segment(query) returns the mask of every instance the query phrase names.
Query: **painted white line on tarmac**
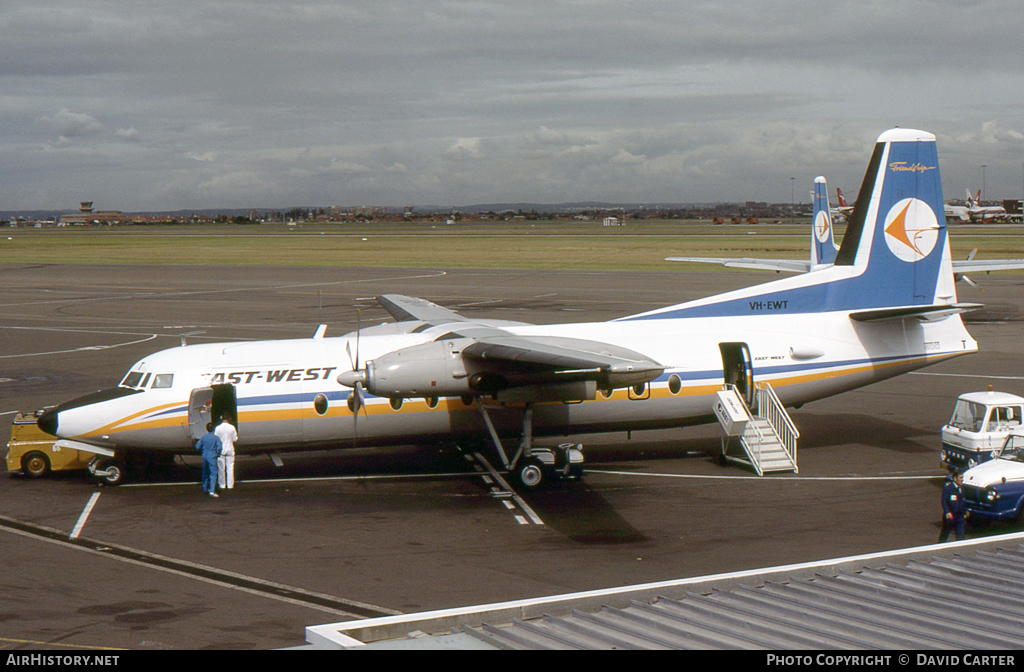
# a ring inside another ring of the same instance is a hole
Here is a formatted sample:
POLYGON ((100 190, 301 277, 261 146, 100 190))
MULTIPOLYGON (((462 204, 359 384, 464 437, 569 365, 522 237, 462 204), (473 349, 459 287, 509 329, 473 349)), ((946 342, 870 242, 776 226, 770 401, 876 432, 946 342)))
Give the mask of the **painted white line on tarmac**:
MULTIPOLYGON (((62 303, 76 303, 176 297, 182 297, 250 292, 255 289, 250 286, 233 288, 167 291, 167 292, 151 291, 88 297, 69 297, 39 301, 33 300, 0 304, 0 307, 16 307, 62 303)), ((259 288, 262 291, 277 291, 291 289, 298 289, 401 280, 436 278, 447 275, 446 271, 438 270, 419 274, 371 278, 361 278, 337 281, 275 285, 259 288)))
POLYGON ((902 481, 946 479, 946 474, 892 476, 881 476, 877 475, 865 476, 838 476, 834 477, 793 475, 783 476, 725 475, 702 475, 628 471, 587 468, 586 473, 596 473, 616 475, 681 479, 710 480, 734 480, 803 482, 810 481, 902 481))
MULTIPOLYGON (((453 472, 451 473, 404 474, 319 477, 291 478, 263 479, 251 479, 239 480, 236 476, 236 484, 254 484, 295 483, 325 481, 361 481, 407 479, 425 479, 459 477, 463 478, 470 477, 478 477, 477 473, 453 472)), ((183 482, 160 483, 129 483, 118 486, 118 488, 137 488, 185 486, 193 487, 200 483, 199 481, 181 481, 183 482)))
POLYGON ((94 492, 69 536, 69 539, 74 539, 78 538, 101 493, 99 492, 94 492))
POLYGON ((1005 376, 997 375, 975 374, 942 373, 926 372, 910 372, 906 375, 919 376, 929 376, 950 377, 971 378, 1009 380, 1024 380, 1024 376, 1005 376))
MULTIPOLYGON (((536 525, 544 525, 544 523, 535 512, 511 487, 490 463, 478 452, 473 454, 479 463, 483 465, 503 490, 493 493, 497 496, 501 496, 507 493, 511 498, 525 513, 531 522, 536 525)), ((520 517, 516 516, 521 524, 529 524, 520 517)))
POLYGON ((158 338, 158 334, 152 334, 148 337, 132 341, 114 344, 93 346, 85 346, 77 348, 63 350, 6 355, 0 355, 0 359, 9 359, 72 353, 86 351, 103 350, 138 344, 150 341, 158 338))

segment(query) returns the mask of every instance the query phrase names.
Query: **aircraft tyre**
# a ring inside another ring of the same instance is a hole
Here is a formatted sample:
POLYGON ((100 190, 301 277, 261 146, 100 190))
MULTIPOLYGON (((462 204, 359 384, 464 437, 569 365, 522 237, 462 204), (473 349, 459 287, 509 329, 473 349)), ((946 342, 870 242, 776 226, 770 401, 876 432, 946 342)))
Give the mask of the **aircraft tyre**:
POLYGON ((514 468, 514 474, 516 482, 524 489, 528 491, 533 491, 542 487, 545 483, 547 479, 546 467, 538 460, 529 457, 514 468))
POLYGON ((100 484, 115 486, 125 482, 127 474, 126 465, 120 460, 113 458, 101 459, 96 465, 96 469, 94 476, 100 484))
POLYGON ((41 478, 49 474, 51 467, 50 461, 44 453, 37 451, 32 451, 23 456, 21 462, 23 474, 31 478, 41 478))

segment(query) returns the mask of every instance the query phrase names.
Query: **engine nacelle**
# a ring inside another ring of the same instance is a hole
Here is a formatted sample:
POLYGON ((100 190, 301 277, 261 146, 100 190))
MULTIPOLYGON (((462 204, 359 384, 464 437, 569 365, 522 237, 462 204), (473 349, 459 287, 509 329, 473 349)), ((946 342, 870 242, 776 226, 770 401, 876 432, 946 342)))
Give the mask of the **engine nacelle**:
MULTIPOLYGON (((538 343, 549 348, 550 359, 563 360, 557 367, 547 362, 525 360, 513 362, 514 357, 487 357, 486 349, 482 352, 477 339, 454 336, 407 347, 367 360, 364 369, 344 372, 337 377, 338 383, 351 387, 360 386, 374 396, 398 398, 419 397, 450 397, 468 395, 491 395, 500 400, 524 402, 535 401, 581 401, 595 398, 596 390, 629 387, 649 381, 665 370, 660 365, 644 359, 639 354, 619 348, 609 356, 620 358, 613 363, 578 369, 576 363, 586 357, 573 359, 574 351, 565 356, 566 348, 589 342, 565 339, 547 339, 538 343)), ((517 343, 505 349, 515 350, 517 343)), ((607 350, 613 346, 599 344, 607 350)), ((505 347, 498 342, 497 349, 505 347)))
POLYGON ((418 397, 457 396, 474 393, 461 356, 461 345, 470 339, 445 339, 401 349, 366 362, 365 388, 372 394, 384 397, 418 397))

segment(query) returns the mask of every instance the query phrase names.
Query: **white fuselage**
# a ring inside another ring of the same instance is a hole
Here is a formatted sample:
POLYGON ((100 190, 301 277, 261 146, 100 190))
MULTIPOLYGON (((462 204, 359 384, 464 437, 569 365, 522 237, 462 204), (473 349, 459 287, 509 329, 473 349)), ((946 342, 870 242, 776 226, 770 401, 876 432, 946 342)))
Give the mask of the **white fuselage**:
MULTIPOLYGON (((542 435, 662 428, 712 421, 712 399, 723 383, 723 361, 719 343, 744 342, 748 347, 755 381, 769 381, 785 405, 798 405, 884 379, 977 349, 957 314, 932 323, 906 319, 866 323, 852 321, 845 312, 669 319, 509 327, 511 333, 596 339, 636 350, 665 366, 664 373, 640 389, 619 389, 579 403, 537 403, 533 412, 533 432, 542 435)), ((189 401, 193 390, 223 383, 235 386, 239 453, 425 441, 480 434, 486 431, 476 397, 387 399, 368 395, 357 420, 346 402, 352 390, 337 383, 338 374, 352 369, 355 334, 342 337, 192 345, 157 352, 131 367, 148 386, 135 393, 61 412, 57 436, 111 449, 135 448, 187 453, 193 442, 189 424, 189 401), (171 387, 152 388, 159 374, 165 384, 172 373, 171 387)), ((373 335, 370 328, 361 334, 359 346, 362 362, 408 346, 432 341, 449 330, 443 325, 412 333, 373 335)), ((483 397, 500 432, 507 434, 519 431, 522 405, 509 404, 506 410, 483 397)))

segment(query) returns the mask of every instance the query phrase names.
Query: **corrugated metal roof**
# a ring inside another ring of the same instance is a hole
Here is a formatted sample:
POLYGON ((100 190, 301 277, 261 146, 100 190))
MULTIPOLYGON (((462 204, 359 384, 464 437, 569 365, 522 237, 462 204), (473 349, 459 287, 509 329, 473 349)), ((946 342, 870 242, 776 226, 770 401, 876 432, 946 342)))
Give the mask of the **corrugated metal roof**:
POLYGON ((463 626, 462 632, 501 649, 857 649, 861 648, 902 649, 1024 649, 1024 545, 1008 549, 978 550, 951 558, 939 557, 827 575, 712 590, 709 594, 687 593, 682 598, 635 601, 625 607, 603 607, 593 612, 575 609, 566 615, 514 620, 510 624, 463 626))
POLYGON ((312 626, 307 628, 307 641, 317 648, 359 648, 642 649, 1011 649, 1024 648, 1024 532, 1007 535, 752 570, 513 601, 312 626))

